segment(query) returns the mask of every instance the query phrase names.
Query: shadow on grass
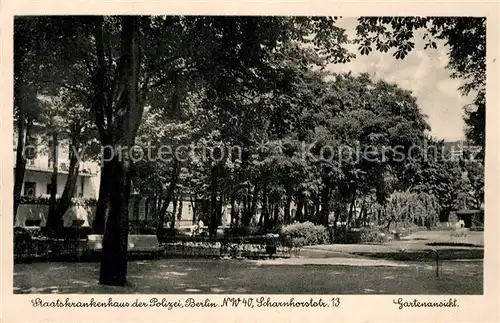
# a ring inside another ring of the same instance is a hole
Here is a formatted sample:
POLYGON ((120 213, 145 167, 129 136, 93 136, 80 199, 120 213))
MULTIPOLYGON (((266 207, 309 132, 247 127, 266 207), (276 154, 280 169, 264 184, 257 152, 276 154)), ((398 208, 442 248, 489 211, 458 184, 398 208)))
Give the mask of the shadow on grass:
POLYGON ((14 266, 14 293, 99 294, 194 294, 201 293, 216 294, 220 293, 237 294, 249 293, 254 294, 478 294, 482 293, 482 262, 467 263, 443 262, 443 275, 438 280, 434 276, 434 267, 425 263, 411 264, 404 267, 374 267, 331 265, 273 265, 259 266, 252 262, 229 260, 162 259, 151 261, 134 261, 129 263, 128 278, 131 285, 124 287, 115 287, 98 285, 99 263, 47 263, 19 264, 14 266))
MULTIPOLYGON (((373 258, 390 260, 405 261, 435 261, 433 257, 427 257, 430 250, 420 250, 416 251, 388 252, 358 252, 352 253, 359 256, 373 258)), ((484 259, 484 249, 469 249, 465 250, 447 249, 439 249, 438 252, 440 260, 470 259, 475 259, 477 260, 484 259)))

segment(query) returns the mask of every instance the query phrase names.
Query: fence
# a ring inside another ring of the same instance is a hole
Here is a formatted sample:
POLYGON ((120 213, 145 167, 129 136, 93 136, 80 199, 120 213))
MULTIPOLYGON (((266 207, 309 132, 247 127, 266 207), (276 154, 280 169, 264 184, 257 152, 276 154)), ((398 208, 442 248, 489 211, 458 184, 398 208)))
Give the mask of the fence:
POLYGON ((42 238, 35 238, 31 239, 22 240, 14 241, 14 262, 31 261, 42 261, 68 259, 79 260, 85 255, 86 247, 86 240, 82 239, 70 240, 42 238))
POLYGON ((227 257, 234 258, 255 258, 274 257, 287 258, 299 255, 300 248, 296 248, 280 246, 275 246, 263 243, 229 242, 212 241, 206 240, 208 241, 187 241, 169 242, 164 244, 165 248, 165 254, 168 256, 187 257, 204 258, 202 257, 211 258, 227 257))
MULTIPOLYGON (((161 245, 162 248, 161 255, 169 257, 224 258, 257 258, 274 257, 287 258, 299 255, 300 249, 295 247, 282 246, 279 239, 262 236, 255 236, 253 237, 235 238, 224 237, 213 239, 198 237, 173 237, 161 245)), ((91 254, 88 248, 87 239, 82 239, 76 235, 75 238, 58 239, 43 237, 34 237, 30 235, 25 231, 18 231, 14 239, 14 258, 15 262, 28 261, 68 260, 84 260, 91 254)))

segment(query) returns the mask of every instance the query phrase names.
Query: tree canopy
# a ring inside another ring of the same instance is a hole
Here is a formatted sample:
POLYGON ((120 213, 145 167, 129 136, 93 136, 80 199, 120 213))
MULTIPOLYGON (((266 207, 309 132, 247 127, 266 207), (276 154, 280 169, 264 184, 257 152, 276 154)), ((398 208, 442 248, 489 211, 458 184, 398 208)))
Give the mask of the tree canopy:
POLYGON ((484 155, 485 143, 485 110, 486 104, 485 100, 486 86, 486 18, 482 17, 363 17, 358 19, 359 23, 356 30, 358 36, 355 42, 359 45, 359 50, 362 55, 368 55, 374 48, 381 52, 394 51, 392 55, 398 59, 404 59, 415 47, 415 31, 423 30, 423 38, 426 42, 424 49, 431 48, 437 48, 436 39, 443 40, 448 49, 449 62, 447 67, 452 78, 460 79, 463 83, 459 89, 463 95, 475 95, 472 103, 466 107, 465 122, 467 127, 466 132, 467 137, 473 144, 482 146, 484 155))
MULTIPOLYGON (((166 210, 179 196, 188 194, 201 203, 195 213, 209 225, 211 237, 217 234, 223 205, 231 205, 231 222, 234 227, 257 225, 268 232, 285 223, 309 221, 324 225, 344 223, 348 226, 361 222, 389 225, 406 221, 425 223, 435 220, 440 209, 452 210, 463 192, 476 205, 482 201, 481 167, 437 158, 411 159, 411 149, 432 141, 427 132, 431 129, 411 92, 368 75, 332 74, 323 69, 328 63, 344 64, 355 57, 345 46, 348 42, 345 30, 337 26, 337 17, 122 16, 20 17, 15 22, 15 120, 19 134, 18 149, 23 146, 35 120, 62 133, 80 148, 96 140, 104 150, 101 159, 101 179, 94 231, 104 235, 100 283, 120 286, 126 283, 128 219, 128 202, 132 191, 157 200, 157 229, 161 230, 167 218, 166 210), (43 108, 36 96, 40 93, 51 98, 45 118, 40 112, 43 108), (170 147, 169 156, 160 156, 162 147, 170 147), (124 156, 110 153, 121 150, 124 156)), ((413 31, 420 28, 427 30, 428 47, 436 47, 432 37, 448 41, 452 76, 464 79, 463 94, 476 93, 476 100, 468 115, 468 136, 476 142, 485 136, 480 114, 484 112, 484 20, 469 18, 360 18, 357 32, 360 54, 369 54, 373 47, 383 52, 395 49, 395 57, 403 59, 413 48, 413 31), (475 39, 470 43, 462 42, 465 37, 475 39)), ((20 152, 16 161, 15 197, 20 194, 25 159, 20 152)), ((75 186, 68 178, 67 191, 71 193, 75 186)), ((78 166, 73 163, 73 174, 78 174, 78 166)))

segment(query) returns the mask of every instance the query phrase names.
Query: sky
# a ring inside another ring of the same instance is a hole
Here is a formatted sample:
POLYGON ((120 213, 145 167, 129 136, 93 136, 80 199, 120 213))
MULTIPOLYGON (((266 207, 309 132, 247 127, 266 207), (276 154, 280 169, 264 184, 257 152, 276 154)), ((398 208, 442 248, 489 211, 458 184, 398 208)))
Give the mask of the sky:
MULTIPOLYGON (((437 42, 437 49, 423 49, 425 44, 421 37, 415 37, 415 49, 402 60, 397 60, 392 56, 392 52, 382 53, 374 50, 368 55, 360 56, 356 45, 346 45, 357 57, 347 64, 335 64, 329 65, 328 69, 333 72, 369 73, 377 79, 381 79, 412 91, 413 95, 417 98, 417 103, 424 114, 428 116, 427 120, 431 127, 430 134, 434 137, 448 141, 464 140, 463 106, 471 102, 471 98, 462 96, 458 91, 461 81, 450 78, 450 70, 444 69, 448 62, 447 49, 443 42, 437 42)), ((348 18, 340 19, 338 25, 346 29, 350 39, 355 37, 356 18, 348 18)))

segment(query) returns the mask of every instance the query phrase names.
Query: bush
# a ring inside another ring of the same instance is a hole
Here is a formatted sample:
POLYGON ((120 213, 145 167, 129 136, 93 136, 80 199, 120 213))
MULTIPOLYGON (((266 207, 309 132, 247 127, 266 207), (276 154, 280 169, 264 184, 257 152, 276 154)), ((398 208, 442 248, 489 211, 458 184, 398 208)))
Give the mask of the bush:
POLYGON ((31 240, 31 235, 25 228, 21 227, 14 227, 13 233, 14 235, 14 241, 17 242, 22 242, 31 240))
POLYGON ((89 227, 60 227, 62 228, 57 228, 52 234, 54 238, 58 239, 71 240, 86 239, 88 235, 92 233, 92 229, 89 227))
POLYGON ((249 226, 243 227, 239 226, 237 227, 233 226, 224 229, 224 236, 227 237, 241 237, 254 235, 259 233, 260 229, 259 227, 253 226, 249 226))
POLYGON ((40 227, 31 227, 27 228, 24 228, 24 229, 31 237, 32 238, 42 238, 44 235, 40 227))
POLYGON ((337 229, 334 236, 335 237, 334 241, 335 243, 348 244, 374 243, 382 243, 387 242, 391 237, 392 239, 392 234, 385 233, 381 228, 377 227, 371 227, 353 228, 347 229, 344 227, 337 229))
POLYGON ((280 233, 281 227, 277 226, 267 229, 262 226, 255 225, 251 225, 243 227, 242 226, 234 227, 229 227, 224 229, 224 236, 229 237, 240 237, 255 236, 264 235, 270 233, 276 234, 280 233))
POLYGON ((135 224, 131 223, 129 223, 129 234, 138 234, 153 235, 157 234, 156 229, 155 227, 145 226, 136 226, 135 224))
POLYGON ((383 232, 377 228, 361 228, 360 231, 360 243, 382 243, 387 242, 389 238, 388 238, 387 234, 383 232))
POLYGON ((323 244, 329 243, 329 235, 326 227, 319 225, 315 225, 310 222, 306 222, 302 223, 299 223, 283 226, 280 234, 282 238, 282 242, 284 246, 291 247, 300 247, 308 245, 312 245, 323 244))
MULTIPOLYGON (((175 239, 178 235, 179 237, 179 232, 177 229, 165 228, 161 228, 160 230, 156 232, 156 234, 160 243, 175 241, 175 239)), ((135 232, 134 234, 138 231, 133 231, 135 232)))

